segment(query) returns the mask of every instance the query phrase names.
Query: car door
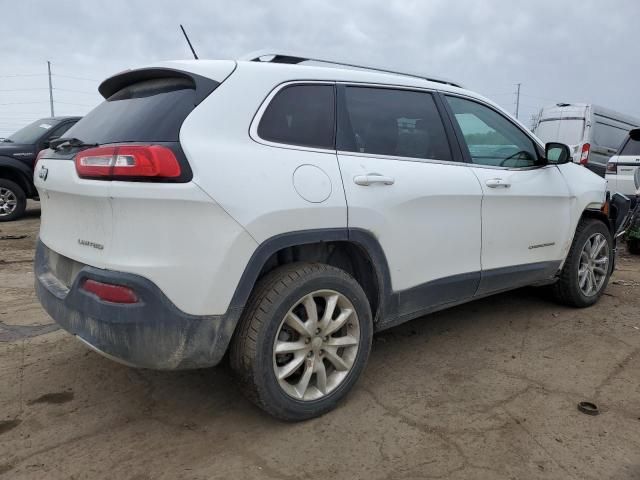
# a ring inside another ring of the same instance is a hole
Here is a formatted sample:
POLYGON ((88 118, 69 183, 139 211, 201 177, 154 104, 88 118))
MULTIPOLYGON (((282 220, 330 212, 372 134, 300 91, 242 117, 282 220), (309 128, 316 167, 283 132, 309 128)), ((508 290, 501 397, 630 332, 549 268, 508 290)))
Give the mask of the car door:
POLYGON ((390 271, 391 285, 398 301, 400 315, 408 315, 437 305, 472 297, 478 287, 480 272, 481 189, 475 175, 461 160, 460 152, 453 152, 434 96, 431 92, 361 86, 339 85, 337 150, 348 207, 348 224, 350 229, 364 229, 376 237, 384 251, 390 271))
POLYGON ((482 218, 482 278, 478 295, 528 284, 552 276, 557 270, 566 253, 566 241, 570 236, 570 198, 568 186, 557 166, 544 164, 542 152, 529 135, 495 108, 465 97, 446 95, 445 99, 454 120, 456 130, 467 149, 466 153, 483 191, 482 218))

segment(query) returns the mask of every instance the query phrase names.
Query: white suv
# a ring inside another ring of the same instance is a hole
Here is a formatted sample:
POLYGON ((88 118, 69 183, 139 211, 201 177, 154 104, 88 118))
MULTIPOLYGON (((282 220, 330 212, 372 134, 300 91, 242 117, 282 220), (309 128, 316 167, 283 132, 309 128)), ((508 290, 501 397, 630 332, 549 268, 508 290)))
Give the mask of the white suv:
POLYGON ((606 179, 608 183, 608 191, 619 192, 635 200, 640 194, 640 129, 634 129, 629 132, 629 134, 623 142, 617 153, 608 161, 606 171, 606 179))
POLYGON ((623 219, 605 195, 605 180, 572 162, 566 145, 543 145, 520 124, 493 103, 450 82, 364 68, 305 66, 302 57, 275 55, 262 61, 175 61, 120 73, 104 81, 98 90, 106 99, 40 156, 34 176, 42 203, 42 221, 35 263, 37 295, 45 309, 65 329, 101 354, 133 366, 161 369, 199 368, 218 364, 229 350, 229 360, 250 398, 269 413, 288 421, 310 418, 331 410, 351 389, 366 365, 373 333, 447 307, 525 285, 553 284, 560 300, 579 307, 591 306, 602 294, 614 265, 614 236, 623 219))

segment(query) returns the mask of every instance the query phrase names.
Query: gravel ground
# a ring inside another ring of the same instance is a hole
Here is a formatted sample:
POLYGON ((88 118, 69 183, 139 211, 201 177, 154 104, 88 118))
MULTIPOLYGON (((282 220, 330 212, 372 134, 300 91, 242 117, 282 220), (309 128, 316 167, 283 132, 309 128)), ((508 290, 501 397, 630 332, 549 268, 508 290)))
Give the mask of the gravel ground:
POLYGON ((33 291, 32 257, 39 223, 38 204, 33 203, 25 220, 0 225, 0 478, 35 478, 114 479, 315 478, 354 479, 413 478, 476 479, 640 479, 640 258, 621 254, 615 275, 599 305, 581 311, 556 305, 540 290, 524 289, 475 302, 419 319, 376 336, 370 361, 363 377, 346 401, 334 413, 300 424, 279 423, 260 412, 242 397, 226 368, 184 372, 157 372, 127 368, 94 354, 69 335, 57 329, 38 304, 33 291), (598 403, 601 415, 587 417, 575 408, 582 399, 598 403))

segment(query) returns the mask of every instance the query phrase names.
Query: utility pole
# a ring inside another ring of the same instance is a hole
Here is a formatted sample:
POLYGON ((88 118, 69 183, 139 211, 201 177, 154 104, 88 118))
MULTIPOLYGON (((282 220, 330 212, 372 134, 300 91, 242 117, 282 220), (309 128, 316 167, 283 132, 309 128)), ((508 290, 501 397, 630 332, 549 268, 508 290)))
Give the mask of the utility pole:
POLYGON ((51 71, 51 62, 47 60, 48 72, 49 91, 50 103, 50 111, 51 117, 54 117, 54 113, 53 92, 52 84, 51 71))
POLYGON ((516 109, 515 114, 517 120, 519 116, 520 94, 521 84, 522 83, 518 83, 517 85, 516 98, 516 109))

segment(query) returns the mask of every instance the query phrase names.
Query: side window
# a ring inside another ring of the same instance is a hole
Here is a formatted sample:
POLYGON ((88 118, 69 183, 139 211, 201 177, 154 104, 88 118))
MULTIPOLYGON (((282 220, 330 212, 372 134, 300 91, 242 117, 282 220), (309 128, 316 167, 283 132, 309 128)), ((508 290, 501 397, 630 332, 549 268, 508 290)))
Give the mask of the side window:
POLYGON ((47 139, 51 139, 53 137, 61 137, 77 122, 68 122, 55 128, 51 131, 47 137, 47 139))
POLYGON ((596 145, 618 150, 628 133, 628 129, 615 126, 603 122, 595 121, 594 138, 596 145))
POLYGON ((258 134, 262 139, 274 142, 310 147, 334 149, 335 112, 334 85, 293 85, 284 88, 274 97, 262 116, 258 128, 258 134))
POLYGON ((634 136, 630 136, 624 145, 619 155, 624 156, 640 156, 640 133, 638 133, 636 139, 634 136))
POLYGON ((503 116, 492 109, 473 101, 447 95, 447 100, 453 112, 464 137, 471 156, 472 163, 484 165, 519 168, 535 166, 538 162, 539 157, 537 148, 531 139, 517 127, 503 116))
POLYGON ((345 87, 345 104, 339 113, 337 150, 426 159, 453 160, 442 121, 433 98, 431 94, 413 91, 367 87, 345 87))

